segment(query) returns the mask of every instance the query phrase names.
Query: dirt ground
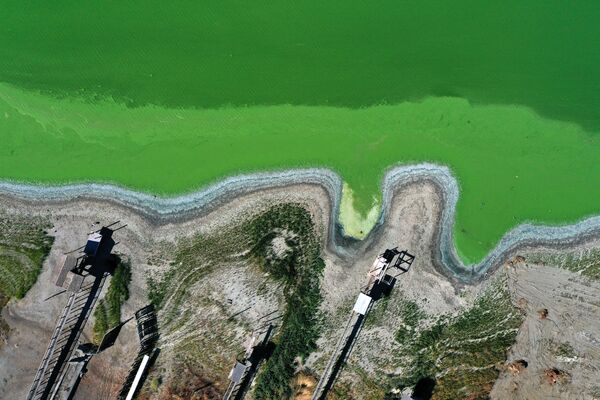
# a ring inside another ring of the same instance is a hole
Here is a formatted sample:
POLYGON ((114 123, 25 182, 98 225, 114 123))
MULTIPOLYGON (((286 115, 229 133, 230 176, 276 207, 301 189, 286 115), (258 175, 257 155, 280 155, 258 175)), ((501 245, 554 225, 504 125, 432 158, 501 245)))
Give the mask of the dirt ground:
POLYGON ((519 305, 525 314, 525 320, 518 334, 516 344, 512 347, 508 356, 508 363, 523 359, 528 365, 519 371, 503 371, 492 392, 492 398, 499 399, 600 399, 600 283, 556 267, 533 265, 522 262, 513 267, 508 268, 509 286, 515 303, 519 305))
MULTIPOLYGON (((322 283, 323 302, 322 308, 332 327, 344 320, 366 279, 366 274, 374 258, 385 249, 398 246, 418 256, 410 272, 399 277, 390 306, 404 299, 411 299, 427 309, 430 314, 454 313, 468 305, 485 286, 485 282, 469 286, 457 285, 441 273, 434 256, 441 203, 438 191, 430 183, 419 183, 404 188, 396 194, 387 221, 364 241, 355 243, 339 252, 327 240, 331 203, 326 192, 318 186, 304 185, 260 191, 235 198, 217 209, 183 220, 164 223, 147 218, 121 205, 85 199, 58 204, 29 203, 0 196, 0 206, 9 213, 27 213, 48 216, 54 226, 52 232, 56 240, 37 282, 23 300, 10 302, 2 312, 11 329, 7 343, 0 348, 0 398, 24 398, 44 352, 56 320, 66 300, 65 294, 44 300, 60 291, 50 280, 50 268, 59 261, 63 253, 81 246, 94 222, 106 224, 119 220, 128 226, 114 234, 118 242, 115 251, 131 259, 132 275, 130 298, 123 307, 123 317, 127 318, 148 302, 147 276, 169 266, 168 251, 178 240, 198 234, 209 234, 276 203, 299 202, 306 206, 322 234, 326 266, 322 283)), ((509 269, 510 287, 515 303, 520 305, 526 314, 526 319, 507 361, 525 359, 529 366, 514 376, 510 371, 503 372, 492 392, 492 399, 594 398, 581 396, 583 386, 590 394, 600 378, 600 284, 592 283, 573 273, 548 266, 527 265, 523 263, 509 269), (570 376, 554 384, 547 383, 546 370, 554 368, 570 376), (539 319, 539 309, 548 309, 547 318, 539 319), (564 342, 572 346, 557 348, 564 342)), ((162 338, 160 344, 167 350, 159 356, 168 360, 172 348, 206 329, 207 323, 214 315, 215 305, 232 300, 231 312, 250 302, 254 308, 247 315, 248 324, 273 307, 282 307, 277 296, 253 296, 260 277, 242 265, 231 265, 225 274, 213 275, 192 288, 192 293, 209 293, 213 303, 190 299, 189 309, 195 309, 195 317, 182 322, 181 329, 162 338)), ((138 343, 134 320, 125 326, 114 347, 93 359, 75 398, 88 400, 111 398, 120 385, 137 350, 138 343)), ((378 361, 373 355, 384 354, 394 348, 394 335, 398 321, 391 319, 365 329, 351 356, 365 371, 373 371, 378 361)), ((319 349, 306 362, 307 367, 319 372, 337 336, 335 328, 331 328, 318 342, 319 349)), ((241 330, 231 336, 235 348, 242 348, 245 332, 241 330)), ((91 340, 91 319, 84 333, 85 340, 91 340)), ((227 359, 233 350, 225 348, 222 360, 227 359)), ((230 368, 228 364, 216 366, 224 371, 230 368)), ((599 246, 597 241, 584 246, 599 246)), ((299 393, 299 398, 305 398, 307 393, 299 393)))

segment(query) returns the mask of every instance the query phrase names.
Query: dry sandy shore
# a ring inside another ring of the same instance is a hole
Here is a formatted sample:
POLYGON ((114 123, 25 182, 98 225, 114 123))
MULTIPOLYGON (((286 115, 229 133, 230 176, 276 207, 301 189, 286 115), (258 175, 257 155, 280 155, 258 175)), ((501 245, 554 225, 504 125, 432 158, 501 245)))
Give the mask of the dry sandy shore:
MULTIPOLYGON (((120 220, 128 227, 118 232, 116 251, 131 258, 134 267, 130 299, 124 306, 124 315, 128 316, 147 302, 146 275, 152 268, 149 259, 164 245, 199 233, 208 234, 277 203, 292 202, 303 204, 311 213, 322 234, 326 267, 322 285, 325 309, 331 311, 343 306, 352 299, 364 281, 366 271, 372 260, 382 249, 397 246, 408 249, 417 255, 414 272, 401 282, 400 288, 405 295, 416 300, 427 298, 432 313, 455 312, 465 305, 466 299, 476 294, 485 283, 483 279, 473 279, 473 285, 464 285, 472 278, 481 278, 494 273, 505 260, 520 252, 565 246, 572 248, 599 246, 595 237, 597 220, 590 220, 569 227, 559 228, 522 227, 509 234, 492 254, 470 275, 470 270, 458 263, 451 241, 451 226, 458 187, 448 171, 442 167, 422 165, 410 175, 406 170, 391 171, 385 179, 393 183, 386 185, 381 222, 364 241, 355 241, 342 237, 336 220, 341 182, 328 172, 328 185, 315 178, 309 183, 289 183, 286 176, 269 189, 270 177, 262 185, 238 186, 199 205, 192 200, 181 200, 167 212, 160 213, 148 203, 90 192, 62 194, 58 192, 44 200, 39 192, 34 195, 17 186, 0 188, 0 208, 8 213, 42 215, 50 218, 56 240, 38 281, 23 300, 9 303, 2 313, 12 329, 8 341, 0 350, 0 398, 24 398, 65 299, 59 295, 48 301, 44 300, 59 290, 50 282, 50 269, 63 253, 81 246, 90 227, 96 221, 105 224, 120 220), (457 292, 466 290, 470 295, 456 296, 457 292)), ((80 398, 92 399, 101 381, 119 382, 137 348, 137 340, 134 324, 128 324, 114 348, 95 358, 78 394, 80 398)), ((527 281, 544 272, 535 270, 528 275, 515 278, 527 281)), ((381 332, 386 338, 382 345, 393 340, 393 332, 381 332)), ((588 313, 588 318, 600 317, 597 308, 588 313)), ((85 334, 89 340, 91 336, 89 323, 85 334)), ((530 390, 531 396, 522 398, 535 398, 535 390, 530 390)), ((569 274, 560 270, 557 274, 569 274)))
MULTIPOLYGON (((338 220, 343 184, 341 177, 331 170, 320 168, 311 168, 240 175, 224 179, 199 191, 178 197, 163 198, 108 184, 77 184, 57 186, 28 185, 9 182, 0 182, 0 193, 25 200, 46 202, 50 200, 59 203, 82 197, 107 200, 125 205, 157 221, 167 222, 204 214, 221 206, 233 198, 272 188, 284 189, 291 186, 302 184, 319 185, 326 191, 328 208, 329 243, 334 246, 339 254, 348 250, 343 246, 336 246, 344 241, 340 234, 343 230, 338 220)), ((386 172, 382 182, 382 209, 375 229, 385 223, 392 206, 392 200, 398 189, 410 184, 426 181, 436 185, 442 203, 439 228, 436 239, 438 243, 436 257, 437 263, 456 279, 467 282, 480 277, 503 262, 507 254, 527 245, 573 245, 600 235, 600 216, 587 218, 571 225, 550 227, 531 224, 522 224, 508 232, 486 258, 476 265, 464 265, 457 255, 453 239, 453 226, 455 218, 455 210, 459 195, 459 185, 449 168, 435 164, 424 163, 393 167, 386 172)))

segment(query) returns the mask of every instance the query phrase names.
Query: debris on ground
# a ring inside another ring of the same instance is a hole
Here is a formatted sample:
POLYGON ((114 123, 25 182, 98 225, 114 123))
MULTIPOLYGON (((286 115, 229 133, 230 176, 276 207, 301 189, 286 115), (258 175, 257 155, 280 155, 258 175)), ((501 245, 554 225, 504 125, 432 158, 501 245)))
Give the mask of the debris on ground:
POLYGON ((294 384, 293 382, 294 390, 294 400, 310 400, 311 398, 317 382, 316 378, 314 376, 303 373, 298 373, 294 379, 294 384))
POLYGON ((557 384, 562 384, 569 383, 571 379, 570 374, 564 371, 557 368, 549 368, 544 371, 544 375, 548 383, 552 385, 557 384))
POLYGON ((547 308, 543 308, 538 310, 538 314, 540 319, 543 320, 547 319, 549 313, 547 308))
POLYGON ((528 365, 528 362, 522 359, 518 360, 516 360, 512 362, 507 364, 507 370, 514 375, 517 375, 526 369, 528 365))

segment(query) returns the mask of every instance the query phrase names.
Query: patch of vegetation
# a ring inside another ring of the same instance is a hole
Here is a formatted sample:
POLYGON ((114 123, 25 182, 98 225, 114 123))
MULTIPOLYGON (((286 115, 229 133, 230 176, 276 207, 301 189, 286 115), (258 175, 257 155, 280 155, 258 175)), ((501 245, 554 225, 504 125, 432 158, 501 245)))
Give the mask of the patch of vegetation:
POLYGON ((329 396, 329 400, 339 400, 350 399, 354 397, 353 392, 353 386, 348 382, 338 382, 330 391, 329 396))
POLYGON ((93 340, 94 343, 99 344, 103 337, 109 329, 107 313, 105 305, 101 299, 96 306, 96 308, 94 311, 93 340))
MULTIPOLYGON (((187 238, 178 242, 172 254, 174 258, 170 263, 170 268, 166 272, 148 277, 149 298, 158 310, 163 308, 167 299, 179 304, 185 297, 186 288, 212 271, 217 262, 226 262, 235 258, 235 254, 247 245, 247 239, 241 233, 239 229, 226 229, 220 235, 208 236, 197 235, 191 238, 187 238)), ((167 321, 163 320, 162 324, 166 325, 167 321)))
POLYGON ((42 267, 43 262, 50 250, 54 239, 45 232, 50 226, 49 222, 45 219, 33 217, 11 216, 0 214, 0 293, 6 297, 23 298, 36 281, 42 267))
POLYGON ((364 328, 370 328, 378 325, 382 320, 387 312, 390 298, 389 296, 385 296, 375 302, 369 314, 364 323, 364 328))
POLYGON ((179 373, 178 380, 165 382, 164 388, 160 396, 156 396, 162 383, 161 377, 154 377, 150 379, 145 392, 140 393, 140 399, 153 399, 157 398, 164 399, 217 399, 222 397, 221 389, 208 377, 207 371, 201 369, 194 363, 179 363, 174 367, 179 373))
POLYGON ((400 343, 404 343, 411 340, 415 336, 421 322, 423 320, 427 317, 426 313, 422 310, 416 302, 408 299, 403 299, 400 303, 399 310, 399 314, 403 323, 396 332, 396 340, 400 343))
POLYGON ((401 314, 403 319, 403 323, 411 328, 415 329, 418 325, 426 316, 425 311, 421 310, 419 306, 416 302, 410 300, 406 300, 401 303, 401 314))
POLYGON ((158 310, 163 310, 161 317, 161 326, 166 329, 173 330, 177 327, 169 325, 178 318, 182 324, 179 311, 189 295, 190 288, 196 283, 212 272, 216 266, 224 265, 222 263, 234 262, 238 251, 246 246, 247 239, 236 229, 226 229, 218 235, 212 236, 205 236, 199 235, 182 240, 178 243, 173 254, 174 258, 170 263, 169 269, 161 274, 149 277, 147 281, 149 292, 148 298, 158 310))
POLYGON ((218 268, 230 271, 229 266, 240 262, 240 252, 250 247, 248 239, 241 230, 242 222, 238 221, 209 236, 197 235, 180 239, 174 244, 170 242, 162 242, 160 254, 151 255, 156 266, 167 264, 168 268, 157 268, 148 276, 149 299, 160 313, 161 335, 164 339, 174 332, 183 333, 190 321, 202 328, 201 333, 188 335, 184 338, 173 343, 174 357, 177 363, 165 367, 165 381, 159 385, 158 391, 164 394, 181 394, 183 389, 189 386, 184 379, 192 370, 193 381, 209 382, 215 393, 207 398, 216 398, 222 396, 233 357, 243 349, 237 345, 240 321, 196 315, 193 311, 181 312, 191 307, 217 307, 223 316, 227 316, 228 308, 217 299, 206 293, 191 293, 197 283, 202 281, 218 268))
MULTIPOLYGON (((292 395, 292 381, 295 371, 295 359, 307 356, 315 347, 320 331, 320 279, 324 264, 320 257, 320 245, 310 215, 301 205, 289 204, 273 207, 246 220, 240 220, 209 236, 199 235, 179 241, 173 252, 172 247, 167 250, 171 258, 168 269, 156 271, 148 280, 149 298, 161 312, 161 325, 165 336, 180 329, 187 321, 181 312, 195 285, 218 268, 225 268, 230 265, 246 264, 245 268, 255 268, 257 276, 268 275, 261 278, 264 282, 258 290, 272 290, 277 284, 282 290, 286 305, 274 343, 274 351, 257 374, 254 399, 281 399, 292 395)), ((214 388, 220 389, 230 366, 223 363, 223 353, 237 354, 240 348, 230 349, 236 342, 235 332, 240 323, 232 320, 210 320, 204 327, 217 335, 206 334, 199 338, 192 335, 176 344, 177 359, 199 371, 203 371, 203 379, 210 380, 214 388), (205 340, 210 340, 211 347, 222 349, 218 355, 206 351, 205 340)), ((195 302, 203 306, 221 308, 224 316, 229 308, 220 303, 218 299, 195 295, 195 302)), ((163 386, 178 386, 178 382, 170 382, 163 386)))
MULTIPOLYGON (((437 400, 466 398, 473 399, 486 399, 499 373, 495 366, 506 359, 506 353, 515 340, 518 329, 524 318, 512 304, 505 282, 500 280, 491 285, 476 301, 472 307, 456 316, 442 316, 433 325, 414 336, 398 332, 397 339, 402 341, 404 362, 408 367, 405 373, 395 379, 394 386, 399 388, 412 387, 421 379, 432 378, 436 381, 432 398, 437 400)), ((412 323, 416 321, 419 312, 411 311, 414 306, 409 306, 409 315, 413 315, 412 323)))
POLYGON ((158 310, 163 304, 168 287, 172 280, 175 275, 175 269, 171 269, 161 276, 157 278, 152 276, 147 279, 148 291, 148 297, 150 301, 158 310))
POLYGON ((111 279, 109 287, 104 298, 98 301, 94 314, 94 324, 93 328, 94 342, 98 344, 107 331, 121 323, 121 308, 124 303, 129 297, 129 284, 131 280, 131 265, 129 261, 120 259, 111 279))
POLYGON ((321 326, 319 307, 321 301, 320 288, 320 279, 325 265, 320 256, 320 248, 309 213, 303 208, 297 205, 286 204, 274 207, 250 221, 247 228, 254 244, 251 253, 264 271, 268 272, 276 279, 285 284, 285 297, 287 302, 280 330, 275 340, 277 346, 257 377, 254 395, 256 399, 280 399, 289 398, 292 394, 291 382, 294 375, 296 357, 304 358, 315 349, 321 326), (287 251, 274 257, 272 248, 274 237, 286 236, 287 251))
POLYGON ((527 261, 534 263, 543 264, 555 265, 586 277, 593 280, 600 280, 600 249, 588 249, 590 250, 578 251, 571 251, 560 254, 544 253, 532 253, 527 256, 527 261))
POLYGON ((131 281, 131 265, 129 260, 121 260, 114 272, 105 299, 107 306, 107 311, 108 323, 111 328, 117 325, 121 322, 121 307, 123 303, 129 299, 129 284, 131 281))
MULTIPOLYGON (((0 312, 12 297, 19 299, 23 298, 36 281, 41 271, 43 263, 50 251, 54 238, 50 236, 45 231, 51 227, 49 221, 45 218, 25 216, 17 216, 0 213, 0 312)), ((0 337, 6 336, 9 328, 5 321, 0 316, 0 337)))
POLYGON ((366 372, 356 367, 352 369, 354 381, 337 381, 336 383, 330 391, 327 397, 328 400, 344 400, 360 398, 364 400, 382 400, 385 396, 385 391, 384 387, 368 377, 366 372))
POLYGON ((554 353, 559 357, 570 358, 576 357, 577 353, 573 346, 570 343, 564 342, 563 342, 556 344, 554 353))

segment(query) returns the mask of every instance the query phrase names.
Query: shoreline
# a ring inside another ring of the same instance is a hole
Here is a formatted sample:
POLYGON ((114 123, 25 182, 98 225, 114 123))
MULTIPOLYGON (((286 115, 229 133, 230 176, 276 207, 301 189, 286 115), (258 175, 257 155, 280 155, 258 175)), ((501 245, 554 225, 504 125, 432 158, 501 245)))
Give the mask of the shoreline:
MULTIPOLYGON (((339 220, 339 213, 342 196, 343 181, 337 173, 325 168, 310 168, 248 174, 229 177, 195 192, 175 197, 160 197, 111 184, 89 183, 85 184, 43 185, 24 184, 6 181, 0 183, 0 195, 37 203, 59 203, 81 198, 114 202, 138 212, 144 216, 159 223, 174 222, 192 216, 204 214, 215 209, 234 198, 263 190, 288 187, 301 184, 317 185, 325 189, 330 199, 327 244, 339 255, 347 254, 348 246, 344 244, 348 239, 339 220)), ((465 265, 459 257, 453 241, 453 228, 459 192, 458 182, 448 167, 430 163, 421 163, 393 167, 387 170, 383 179, 381 210, 375 225, 364 240, 368 239, 385 221, 393 202, 395 193, 407 186, 421 182, 430 182, 439 190, 442 200, 440 221, 436 235, 434 257, 439 263, 445 274, 463 283, 474 282, 485 276, 487 272, 504 262, 508 254, 520 248, 530 246, 546 246, 555 247, 570 246, 600 236, 600 216, 589 217, 573 224, 557 226, 547 226, 528 223, 522 224, 508 231, 480 263, 465 265)))

